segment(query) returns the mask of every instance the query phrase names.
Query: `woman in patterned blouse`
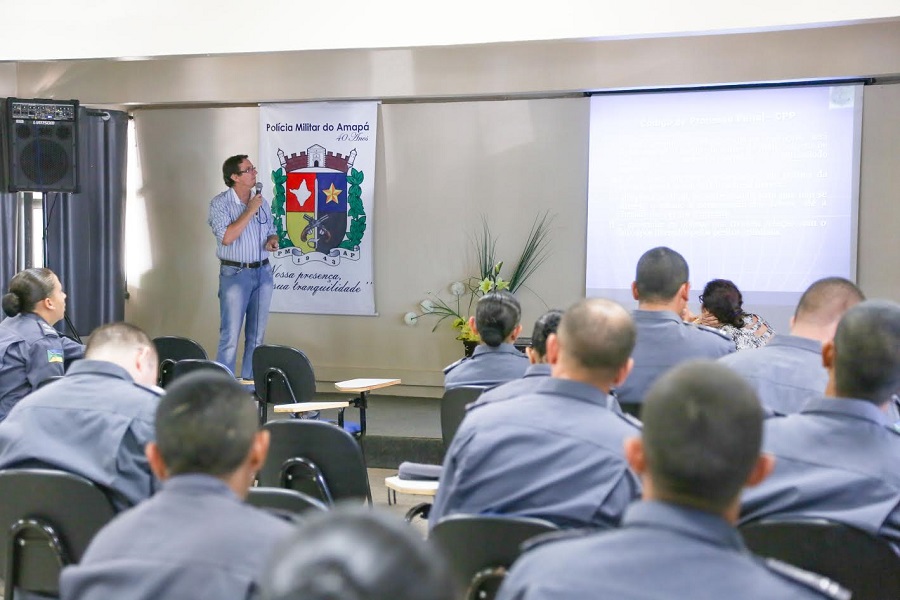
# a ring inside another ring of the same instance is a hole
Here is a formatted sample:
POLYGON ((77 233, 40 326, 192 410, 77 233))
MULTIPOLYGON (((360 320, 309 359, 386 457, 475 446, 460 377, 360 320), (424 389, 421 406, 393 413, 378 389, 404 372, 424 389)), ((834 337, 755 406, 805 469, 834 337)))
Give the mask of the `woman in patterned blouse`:
POLYGON ((701 306, 701 314, 697 322, 704 325, 720 329, 734 339, 737 350, 764 346, 775 334, 774 330, 758 315, 744 312, 742 306, 742 294, 732 281, 721 279, 716 279, 707 283, 700 298, 701 306))

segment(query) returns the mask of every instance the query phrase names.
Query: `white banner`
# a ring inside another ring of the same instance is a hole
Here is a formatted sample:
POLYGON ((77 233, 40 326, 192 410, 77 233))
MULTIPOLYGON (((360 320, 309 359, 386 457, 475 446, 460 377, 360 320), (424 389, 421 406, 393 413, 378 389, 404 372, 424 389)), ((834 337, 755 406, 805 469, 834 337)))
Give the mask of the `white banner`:
POLYGON ((259 178, 265 185, 263 196, 272 199, 272 212, 281 248, 272 255, 274 286, 271 312, 364 315, 375 315, 372 244, 376 139, 377 102, 267 104, 260 106, 259 178))

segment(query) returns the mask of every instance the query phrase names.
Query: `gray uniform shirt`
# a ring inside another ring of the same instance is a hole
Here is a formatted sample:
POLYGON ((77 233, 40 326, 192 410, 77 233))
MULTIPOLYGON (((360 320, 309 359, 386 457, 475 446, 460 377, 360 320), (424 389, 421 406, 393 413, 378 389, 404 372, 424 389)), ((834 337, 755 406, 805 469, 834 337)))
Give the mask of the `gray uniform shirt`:
POLYGON ((790 335, 779 335, 772 338, 766 346, 734 353, 721 358, 720 362, 744 377, 756 390, 763 405, 774 413, 784 415, 798 412, 807 401, 823 397, 829 375, 822 364, 822 344, 816 340, 790 335))
POLYGON ((694 359, 716 359, 735 351, 735 344, 728 336, 718 331, 684 322, 677 314, 671 311, 658 311, 634 310, 632 314, 637 332, 636 344, 633 352, 634 368, 623 385, 615 391, 620 403, 642 403, 645 394, 658 377, 673 367, 683 362, 694 359))
POLYGON ((471 357, 467 357, 455 362, 444 369, 445 379, 444 390, 465 386, 494 386, 523 376, 529 364, 528 358, 512 344, 504 343, 495 348, 482 344, 476 347, 471 357))
POLYGON ((619 600, 668 600, 681 599, 704 600, 795 600, 820 599, 826 597, 813 588, 822 578, 805 572, 800 578, 794 570, 772 561, 766 561, 749 553, 735 528, 716 515, 672 504, 657 502, 638 502, 628 508, 620 530, 595 533, 580 538, 547 542, 528 552, 517 560, 499 591, 498 600, 568 600, 584 598, 613 598, 619 600))
MULTIPOLYGON (((492 402, 516 398, 533 390, 537 382, 543 378, 551 376, 551 365, 545 363, 529 364, 522 378, 510 381, 490 389, 481 394, 477 400, 467 407, 468 409, 492 402)), ((606 396, 606 406, 615 413, 622 414, 621 408, 616 398, 612 394, 606 396)))
POLYGON ((766 420, 763 449, 776 458, 774 472, 759 485, 745 490, 742 499, 741 520, 745 522, 770 516, 828 519, 849 524, 889 540, 896 548, 900 547, 900 434, 892 426, 886 414, 877 406, 864 400, 840 398, 822 398, 807 403, 800 413, 766 420))
POLYGON ((74 363, 65 377, 38 390, 21 400, 0 425, 0 468, 44 466, 78 474, 104 487, 118 509, 122 510, 147 498, 153 493, 156 484, 143 450, 146 443, 155 439, 154 419, 160 393, 135 383, 129 373, 117 365, 105 361, 81 360, 74 363))
POLYGON ((543 518, 565 527, 611 527, 617 525, 627 504, 640 495, 640 481, 628 467, 623 455, 623 443, 626 438, 639 435, 641 429, 606 407, 606 394, 598 388, 579 382, 548 377, 536 382, 533 391, 514 400, 488 403, 468 411, 446 454, 438 491, 430 513, 429 523, 433 527, 442 516, 456 513, 479 514, 504 514, 543 518))
POLYGON ((62 376, 65 371, 65 363, 83 356, 85 347, 63 336, 35 313, 21 313, 15 316, 7 318, 0 322, 0 421, 4 420, 16 402, 35 389, 43 381, 54 376, 62 376))
POLYGON ((117 599, 140 600, 182 599, 201 600, 246 600, 255 589, 275 546, 294 530, 289 523, 244 503, 221 480, 205 475, 192 474, 176 476, 165 482, 161 491, 136 507, 119 515, 96 535, 79 564, 65 568, 60 579, 62 600, 106 600, 117 599))

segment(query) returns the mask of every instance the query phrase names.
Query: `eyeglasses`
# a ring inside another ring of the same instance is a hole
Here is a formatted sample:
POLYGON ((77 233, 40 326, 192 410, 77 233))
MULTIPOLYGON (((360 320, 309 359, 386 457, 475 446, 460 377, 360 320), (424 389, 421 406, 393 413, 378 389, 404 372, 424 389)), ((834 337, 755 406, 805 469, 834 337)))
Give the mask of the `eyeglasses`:
POLYGON ((253 172, 257 172, 257 168, 253 166, 252 166, 243 170, 239 170, 237 173, 241 175, 246 174, 253 172))
POLYGON ((699 301, 702 305, 704 301, 704 296, 702 295, 700 295, 699 297, 699 301))

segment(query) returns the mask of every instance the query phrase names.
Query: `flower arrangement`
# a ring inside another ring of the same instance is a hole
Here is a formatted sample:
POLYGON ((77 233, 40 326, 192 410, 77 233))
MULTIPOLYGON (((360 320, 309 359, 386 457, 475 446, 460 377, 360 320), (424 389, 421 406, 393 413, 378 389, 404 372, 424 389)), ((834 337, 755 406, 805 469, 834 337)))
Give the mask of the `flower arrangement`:
POLYGON ((503 277, 504 261, 496 261, 496 240, 483 216, 481 231, 473 236, 472 241, 478 261, 478 274, 461 281, 455 281, 448 287, 455 300, 448 303, 437 294, 429 292, 428 297, 420 302, 421 313, 409 312, 404 315, 406 325, 416 325, 420 317, 431 315, 439 317, 431 331, 436 330, 443 321, 451 319, 450 325, 457 333, 456 339, 466 342, 480 342, 479 336, 472 331, 469 325, 469 318, 479 298, 493 291, 507 290, 514 293, 523 286, 530 276, 541 266, 548 256, 550 227, 554 218, 549 211, 535 217, 524 246, 508 280, 503 277))

